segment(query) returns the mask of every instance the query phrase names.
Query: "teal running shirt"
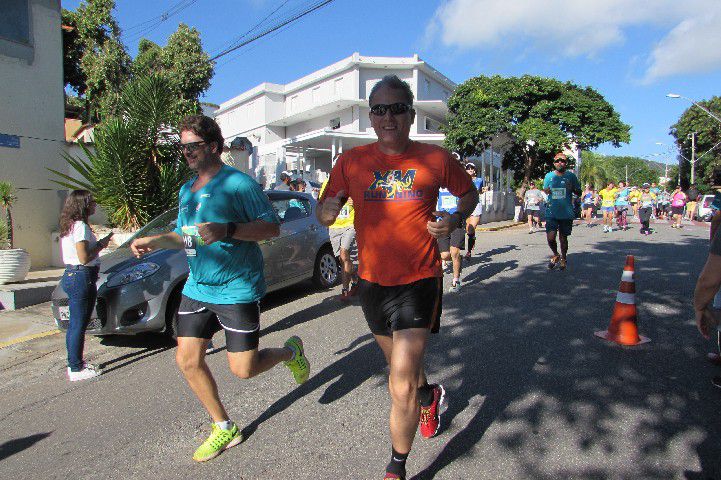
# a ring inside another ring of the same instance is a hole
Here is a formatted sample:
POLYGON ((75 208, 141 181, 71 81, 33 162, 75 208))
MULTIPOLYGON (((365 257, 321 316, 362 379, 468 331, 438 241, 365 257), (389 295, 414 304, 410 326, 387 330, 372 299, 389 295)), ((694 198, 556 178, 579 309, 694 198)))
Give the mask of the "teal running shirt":
POLYGON ((546 216, 560 220, 565 220, 574 219, 574 213, 572 199, 573 192, 581 189, 580 183, 574 172, 566 171, 561 175, 557 175, 554 170, 544 176, 543 189, 550 189, 546 212, 546 216))
POLYGON ((183 290, 183 295, 196 300, 216 304, 250 303, 260 300, 266 290, 262 253, 257 242, 225 239, 206 246, 198 234, 196 224, 208 222, 225 223, 229 222, 246 223, 261 220, 271 223, 280 223, 270 201, 257 182, 247 175, 227 165, 223 165, 216 175, 202 188, 195 193, 190 189, 197 177, 184 184, 179 193, 179 211, 175 232, 183 238, 190 269, 190 273, 183 290))

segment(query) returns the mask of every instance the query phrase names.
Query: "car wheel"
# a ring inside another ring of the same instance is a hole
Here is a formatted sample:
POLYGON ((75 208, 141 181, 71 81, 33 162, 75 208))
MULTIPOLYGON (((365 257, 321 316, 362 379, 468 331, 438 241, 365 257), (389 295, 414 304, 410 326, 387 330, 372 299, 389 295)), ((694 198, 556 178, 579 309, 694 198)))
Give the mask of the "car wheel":
POLYGON ((177 340, 177 314, 181 298, 182 286, 172 292, 168 300, 165 311, 166 323, 165 330, 162 332, 170 339, 177 340))
POLYGON ((321 288, 329 288, 335 285, 339 281, 340 273, 340 268, 337 260, 330 246, 326 245, 319 252, 316 258, 315 262, 313 280, 316 285, 321 288))

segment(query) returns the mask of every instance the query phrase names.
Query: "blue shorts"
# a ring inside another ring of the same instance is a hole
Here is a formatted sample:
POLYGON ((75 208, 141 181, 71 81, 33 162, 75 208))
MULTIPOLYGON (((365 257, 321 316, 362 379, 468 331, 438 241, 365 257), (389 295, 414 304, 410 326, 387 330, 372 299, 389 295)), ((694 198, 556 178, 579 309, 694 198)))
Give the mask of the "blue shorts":
POLYGON ((602 206, 601 209, 604 212, 613 212, 615 211, 615 207, 613 206, 602 206))
POLYGON ((557 219, 549 216, 546 220, 546 232, 552 232, 559 231, 563 236, 567 237, 571 235, 573 226, 573 219, 557 219))

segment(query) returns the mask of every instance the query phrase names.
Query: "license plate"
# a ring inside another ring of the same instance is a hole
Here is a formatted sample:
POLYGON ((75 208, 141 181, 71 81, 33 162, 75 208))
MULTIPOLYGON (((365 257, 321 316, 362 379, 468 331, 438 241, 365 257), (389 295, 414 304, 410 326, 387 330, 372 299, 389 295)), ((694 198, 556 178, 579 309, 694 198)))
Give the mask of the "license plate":
POLYGON ((70 316, 69 307, 65 306, 63 307, 58 307, 59 315, 59 319, 62 320, 68 321, 70 320, 70 316))

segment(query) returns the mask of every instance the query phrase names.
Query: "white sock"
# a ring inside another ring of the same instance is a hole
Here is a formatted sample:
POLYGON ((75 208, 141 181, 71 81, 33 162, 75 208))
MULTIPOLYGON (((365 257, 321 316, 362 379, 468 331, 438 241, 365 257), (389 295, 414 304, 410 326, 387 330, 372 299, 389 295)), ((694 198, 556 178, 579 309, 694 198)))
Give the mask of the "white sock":
POLYGON ((225 421, 215 422, 215 425, 224 430, 231 430, 235 424, 232 420, 229 420, 225 421))

